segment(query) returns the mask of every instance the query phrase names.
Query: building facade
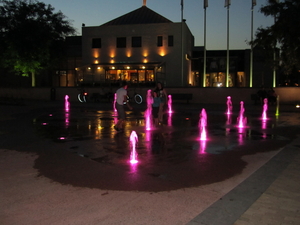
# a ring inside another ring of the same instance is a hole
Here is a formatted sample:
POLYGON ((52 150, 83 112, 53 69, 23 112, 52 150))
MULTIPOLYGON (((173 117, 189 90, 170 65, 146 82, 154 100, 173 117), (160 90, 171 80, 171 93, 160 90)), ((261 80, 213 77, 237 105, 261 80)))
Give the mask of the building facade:
POLYGON ((186 86, 190 84, 191 80, 191 61, 188 56, 192 55, 194 44, 194 38, 192 34, 184 21, 181 23, 174 23, 153 11, 145 6, 142 7, 116 19, 99 26, 90 27, 82 26, 82 65, 76 69, 78 79, 80 83, 108 84, 119 83, 120 80, 127 80, 133 84, 146 85, 150 85, 156 81, 160 81, 169 86, 186 86))
POLYGON ((226 78, 226 50, 206 50, 206 74, 203 75, 204 59, 204 47, 194 47, 194 38, 185 21, 175 23, 160 15, 144 5, 135 10, 99 26, 82 26, 82 37, 67 37, 68 59, 64 68, 55 74, 60 78, 56 78, 58 86, 118 86, 121 80, 128 80, 132 85, 143 86, 153 86, 155 82, 159 81, 170 87, 186 87, 190 86, 207 87, 224 87, 228 78, 228 87, 249 87, 251 76, 253 81, 253 87, 272 86, 272 69, 269 62, 265 58, 262 51, 254 49, 253 74, 250 75, 250 50, 230 50, 229 59, 229 76, 226 78))

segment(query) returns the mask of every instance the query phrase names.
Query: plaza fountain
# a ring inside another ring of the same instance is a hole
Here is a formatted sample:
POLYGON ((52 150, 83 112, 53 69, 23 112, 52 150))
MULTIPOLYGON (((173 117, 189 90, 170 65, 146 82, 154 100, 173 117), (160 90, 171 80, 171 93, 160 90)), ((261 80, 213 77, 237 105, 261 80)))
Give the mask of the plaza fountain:
POLYGON ((145 112, 145 122, 146 130, 151 130, 152 128, 152 107, 153 99, 152 97, 151 90, 149 90, 148 89, 146 98, 147 104, 147 108, 145 112))
POLYGON ((200 118, 198 126, 200 131, 200 140, 205 141, 203 140, 207 140, 206 125, 207 127, 207 117, 206 110, 203 108, 200 114, 200 118))
POLYGON ((130 161, 131 164, 135 164, 138 163, 137 156, 136 148, 136 144, 138 141, 138 137, 135 131, 132 131, 130 137, 130 144, 131 148, 130 161))
POLYGON ((238 119, 238 127, 240 128, 244 128, 247 122, 247 118, 245 117, 244 116, 244 111, 245 111, 244 107, 244 103, 242 100, 240 103, 240 111, 238 119))
POLYGON ((229 116, 232 112, 232 105, 231 96, 228 96, 227 99, 227 112, 226 112, 229 116))
POLYGON ((267 116, 268 104, 268 100, 266 97, 264 100, 263 111, 262 116, 262 120, 265 121, 267 120, 267 116))
POLYGON ((172 113, 172 96, 170 95, 168 95, 168 113, 172 113))

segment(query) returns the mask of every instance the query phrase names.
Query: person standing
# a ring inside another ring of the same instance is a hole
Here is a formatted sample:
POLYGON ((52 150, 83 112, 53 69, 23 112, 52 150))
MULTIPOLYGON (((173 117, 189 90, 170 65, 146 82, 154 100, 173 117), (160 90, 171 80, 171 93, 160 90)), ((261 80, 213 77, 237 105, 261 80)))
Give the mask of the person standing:
POLYGON ((158 82, 154 91, 154 93, 155 91, 160 99, 160 103, 158 115, 158 119, 161 124, 163 121, 163 119, 164 107, 167 101, 167 93, 161 82, 158 82))
POLYGON ((118 131, 122 131, 124 130, 123 126, 124 122, 126 119, 126 115, 124 105, 128 105, 127 106, 131 111, 132 109, 132 108, 127 101, 127 91, 128 85, 126 81, 122 81, 121 87, 116 91, 116 101, 115 105, 118 115, 118 121, 114 127, 115 130, 118 131))

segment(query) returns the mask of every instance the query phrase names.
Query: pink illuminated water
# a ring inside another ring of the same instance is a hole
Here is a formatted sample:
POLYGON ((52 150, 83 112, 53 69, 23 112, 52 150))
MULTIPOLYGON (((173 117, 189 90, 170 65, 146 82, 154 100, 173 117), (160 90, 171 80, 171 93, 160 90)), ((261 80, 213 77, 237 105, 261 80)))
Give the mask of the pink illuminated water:
POLYGON ((138 162, 137 159, 136 144, 138 140, 138 137, 135 131, 132 131, 130 137, 131 152, 130 159, 130 163, 132 164, 136 164, 138 162))
POLYGON ((170 95, 168 95, 168 113, 172 113, 172 96, 170 95))
POLYGON ((267 120, 267 115, 268 105, 268 101, 266 97, 264 100, 263 110, 262 117, 263 120, 267 120))
POLYGON ((117 98, 117 94, 115 93, 114 95, 113 108, 115 112, 117 111, 115 106, 117 98))
POLYGON ((244 111, 245 111, 244 107, 244 103, 242 100, 240 103, 240 113, 238 119, 238 127, 240 128, 244 128, 247 122, 247 118, 245 117, 244 116, 244 111))
POLYGON ((227 99, 227 114, 231 114, 232 112, 232 107, 231 96, 228 96, 227 99))
POLYGON ((65 95, 65 111, 68 112, 70 108, 69 97, 68 95, 65 95))
POLYGON ((148 89, 146 98, 147 104, 147 108, 145 112, 145 120, 146 130, 151 130, 152 126, 152 107, 153 99, 151 94, 151 90, 149 90, 148 89))
POLYGON ((200 141, 200 154, 205 154, 206 152, 206 141, 200 141))
POLYGON ((206 110, 203 108, 200 114, 200 118, 198 126, 200 131, 200 140, 207 140, 206 125, 207 127, 207 117, 206 110))

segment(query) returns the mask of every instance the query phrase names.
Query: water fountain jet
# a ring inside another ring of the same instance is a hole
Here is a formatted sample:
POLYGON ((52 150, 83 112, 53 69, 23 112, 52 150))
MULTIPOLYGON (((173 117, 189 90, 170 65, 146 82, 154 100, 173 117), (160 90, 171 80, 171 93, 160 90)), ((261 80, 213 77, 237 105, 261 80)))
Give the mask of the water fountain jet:
POLYGON ((138 163, 137 156, 136 148, 136 144, 138 140, 138 137, 135 131, 132 131, 130 137, 131 153, 130 158, 130 162, 131 164, 135 164, 138 163))
POLYGON ((262 117, 263 121, 267 120, 267 116, 268 104, 268 100, 266 97, 264 100, 263 110, 262 117))
POLYGON ((173 112, 172 109, 172 96, 170 95, 168 95, 168 113, 172 113, 173 112))
POLYGON ((200 131, 200 140, 205 141, 203 140, 207 140, 206 125, 207 127, 207 117, 206 110, 203 108, 200 114, 200 118, 198 126, 200 131))
POLYGON ((147 100, 147 108, 145 112, 145 116, 146 130, 151 130, 152 126, 152 108, 153 100, 151 92, 151 90, 148 90, 147 93, 146 102, 147 100))
POLYGON ((229 116, 232 112, 232 107, 231 96, 228 96, 227 99, 227 113, 229 116))

